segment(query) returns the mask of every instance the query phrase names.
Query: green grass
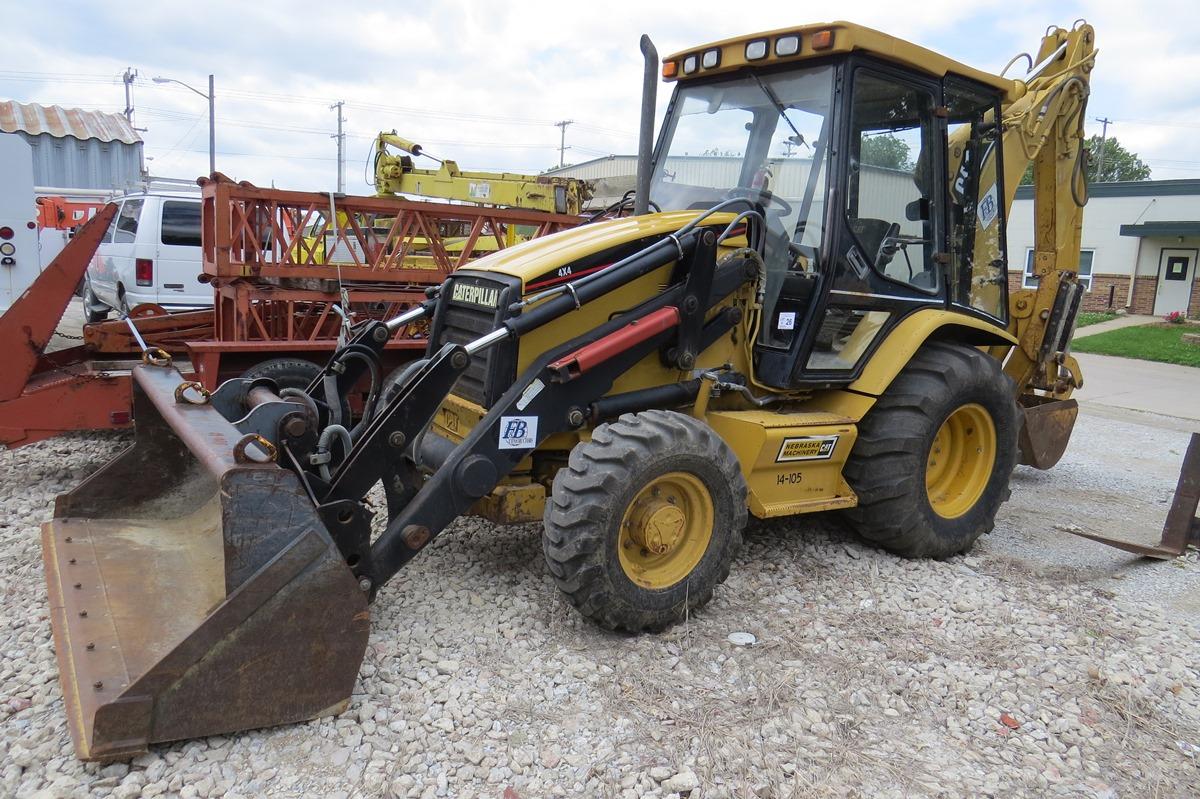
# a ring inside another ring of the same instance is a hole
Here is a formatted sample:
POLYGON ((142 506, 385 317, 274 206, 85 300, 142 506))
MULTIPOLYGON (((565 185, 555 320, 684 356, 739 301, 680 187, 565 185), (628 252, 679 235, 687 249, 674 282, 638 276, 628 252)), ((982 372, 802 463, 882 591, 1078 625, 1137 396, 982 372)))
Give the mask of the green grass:
POLYGON ((1077 322, 1076 327, 1079 328, 1112 320, 1117 318, 1118 314, 1111 312, 1080 312, 1077 317, 1077 322))
POLYGON ((1159 323, 1152 325, 1125 328, 1092 335, 1072 342, 1072 349, 1077 352, 1092 353, 1170 363, 1195 367, 1200 367, 1200 345, 1189 344, 1182 341, 1183 333, 1200 333, 1200 325, 1159 323))

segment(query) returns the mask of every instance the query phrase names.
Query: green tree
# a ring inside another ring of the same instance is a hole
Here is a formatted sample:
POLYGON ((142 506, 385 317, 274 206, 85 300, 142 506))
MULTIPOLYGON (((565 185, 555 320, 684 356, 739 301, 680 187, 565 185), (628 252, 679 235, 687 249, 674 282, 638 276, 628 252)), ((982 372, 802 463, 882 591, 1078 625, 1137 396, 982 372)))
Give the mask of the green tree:
POLYGON ((909 144, 889 133, 873 135, 864 135, 861 141, 860 162, 865 165, 912 172, 914 166, 911 160, 909 144))
MULTIPOLYGON (((1123 147, 1115 137, 1108 137, 1104 144, 1103 169, 1099 176, 1101 139, 1099 135, 1093 135, 1087 139, 1086 144, 1090 154, 1087 172, 1089 183, 1124 181, 1140 181, 1149 180, 1151 176, 1151 168, 1137 154, 1123 147)), ((1021 180, 1022 185, 1033 183, 1033 163, 1029 164, 1021 180)))

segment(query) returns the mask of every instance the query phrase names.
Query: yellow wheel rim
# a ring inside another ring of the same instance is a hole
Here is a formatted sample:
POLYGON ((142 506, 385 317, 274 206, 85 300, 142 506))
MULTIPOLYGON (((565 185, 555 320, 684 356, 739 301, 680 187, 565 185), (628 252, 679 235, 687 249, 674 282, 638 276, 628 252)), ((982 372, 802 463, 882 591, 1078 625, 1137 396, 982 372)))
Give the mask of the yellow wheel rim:
POLYGON ((671 472, 655 478, 640 491, 626 509, 621 522, 617 546, 620 563, 627 577, 638 586, 654 590, 666 589, 682 581, 693 571, 705 554, 712 537, 715 514, 712 498, 707 488, 699 478, 686 472, 671 472))
POLYGON ((957 518, 968 512, 982 496, 991 477, 997 452, 997 439, 995 427, 990 414, 979 404, 971 403, 959 407, 945 420, 933 440, 927 460, 926 485, 930 505, 937 514, 945 518, 957 518))

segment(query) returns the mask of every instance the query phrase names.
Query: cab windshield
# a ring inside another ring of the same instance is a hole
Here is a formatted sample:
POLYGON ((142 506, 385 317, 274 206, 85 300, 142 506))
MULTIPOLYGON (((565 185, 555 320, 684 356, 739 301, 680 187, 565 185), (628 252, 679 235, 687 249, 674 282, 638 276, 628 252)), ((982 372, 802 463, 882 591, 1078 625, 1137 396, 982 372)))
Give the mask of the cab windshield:
POLYGON ((765 75, 752 75, 701 84, 682 84, 677 92, 652 177, 651 200, 663 210, 701 209, 733 197, 745 197, 765 208, 769 232, 782 233, 810 260, 814 258, 823 233, 833 68, 824 66, 765 75))

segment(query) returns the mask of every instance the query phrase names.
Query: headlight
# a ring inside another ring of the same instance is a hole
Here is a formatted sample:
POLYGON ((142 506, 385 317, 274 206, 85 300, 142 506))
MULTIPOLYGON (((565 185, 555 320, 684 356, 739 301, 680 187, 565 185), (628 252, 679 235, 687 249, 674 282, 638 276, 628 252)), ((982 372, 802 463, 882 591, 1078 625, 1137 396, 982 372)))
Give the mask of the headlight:
POLYGON ((800 48, 800 39, 799 35, 789 35, 777 38, 775 44, 775 54, 778 56, 789 56, 797 54, 800 48))
POLYGON ((758 60, 766 57, 768 50, 768 42, 765 40, 754 40, 746 44, 745 51, 745 56, 746 60, 751 61, 758 60))

